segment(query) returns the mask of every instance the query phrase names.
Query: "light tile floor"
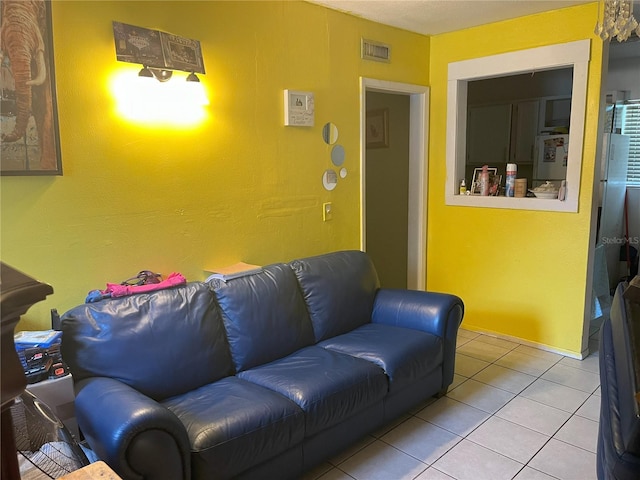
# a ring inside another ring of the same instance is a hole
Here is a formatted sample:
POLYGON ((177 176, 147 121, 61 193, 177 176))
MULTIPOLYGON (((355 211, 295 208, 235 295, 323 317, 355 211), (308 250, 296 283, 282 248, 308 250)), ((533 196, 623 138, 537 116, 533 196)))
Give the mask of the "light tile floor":
POLYGON ((421 406, 359 442, 351 448, 305 475, 305 480, 596 480, 596 447, 600 402, 597 343, 597 332, 590 338, 591 354, 582 361, 516 343, 461 329, 458 336, 454 381, 447 395, 437 400, 431 399, 421 406))

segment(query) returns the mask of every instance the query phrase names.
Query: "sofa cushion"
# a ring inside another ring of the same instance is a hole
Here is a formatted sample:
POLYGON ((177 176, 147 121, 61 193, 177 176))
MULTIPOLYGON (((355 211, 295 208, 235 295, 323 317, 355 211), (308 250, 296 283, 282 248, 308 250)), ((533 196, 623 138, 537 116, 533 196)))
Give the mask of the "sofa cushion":
POLYGON ((166 400, 162 403, 181 420, 187 431, 192 451, 192 478, 229 478, 287 450, 302 441, 304 433, 304 414, 295 403, 270 390, 234 377, 228 377, 180 396, 166 400))
POLYGON ((91 376, 112 377, 157 400, 184 393, 228 375, 232 372, 232 365, 223 325, 210 290, 204 283, 195 282, 179 287, 80 305, 66 312, 62 318, 62 356, 71 369, 76 382, 91 376))
POLYGON ((273 390, 295 402, 305 413, 306 424, 305 435, 309 436, 334 425, 382 399, 388 391, 387 380, 383 370, 373 363, 316 346, 311 346, 268 364, 253 368, 238 374, 241 378, 273 390))
POLYGON ((424 332, 380 324, 366 324, 348 333, 321 342, 317 345, 328 349, 357 357, 374 363, 384 370, 389 378, 389 391, 394 392, 403 388, 407 385, 426 375, 431 371, 442 364, 443 354, 442 340, 437 336, 424 332))
POLYGON ((221 310, 235 367, 238 372, 285 356, 301 348, 313 344, 313 332, 306 307, 293 272, 285 264, 275 264, 266 267, 259 273, 226 281, 214 280, 210 282, 221 310))
POLYGON ((301 286, 313 326, 316 342, 350 331, 370 321, 376 292, 379 287, 379 281, 373 264, 366 253, 359 251, 342 251, 293 261, 289 264, 294 271, 301 286))

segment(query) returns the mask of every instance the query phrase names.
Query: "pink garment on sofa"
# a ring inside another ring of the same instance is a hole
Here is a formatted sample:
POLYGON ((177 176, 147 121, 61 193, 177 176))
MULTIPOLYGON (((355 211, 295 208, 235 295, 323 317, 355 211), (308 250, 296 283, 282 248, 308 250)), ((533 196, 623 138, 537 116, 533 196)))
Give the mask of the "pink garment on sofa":
POLYGON ((142 285, 123 285, 112 283, 107 283, 107 288, 101 293, 106 294, 110 294, 113 298, 126 296, 138 293, 143 293, 167 288, 186 283, 186 279, 182 274, 174 272, 169 275, 166 279, 158 283, 142 285))

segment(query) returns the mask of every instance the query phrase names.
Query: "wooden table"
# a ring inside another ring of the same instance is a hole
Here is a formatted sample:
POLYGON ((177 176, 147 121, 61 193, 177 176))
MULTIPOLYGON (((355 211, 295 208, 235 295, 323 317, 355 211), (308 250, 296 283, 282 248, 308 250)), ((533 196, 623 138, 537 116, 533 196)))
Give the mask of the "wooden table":
POLYGON ((58 480, 123 480, 117 474, 113 472, 107 464, 102 461, 98 461, 64 476, 59 478, 58 480))

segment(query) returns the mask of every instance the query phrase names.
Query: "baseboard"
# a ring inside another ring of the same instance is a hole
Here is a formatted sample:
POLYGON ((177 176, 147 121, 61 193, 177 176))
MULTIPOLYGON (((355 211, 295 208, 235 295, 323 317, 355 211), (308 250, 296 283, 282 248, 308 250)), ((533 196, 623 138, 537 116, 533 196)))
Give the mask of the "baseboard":
POLYGON ((461 326, 463 329, 496 338, 518 343, 531 347, 569 357, 574 359, 581 360, 587 357, 589 353, 588 350, 579 354, 575 352, 550 346, 542 343, 534 342, 514 336, 507 335, 474 327, 470 328, 465 326, 461 326))

